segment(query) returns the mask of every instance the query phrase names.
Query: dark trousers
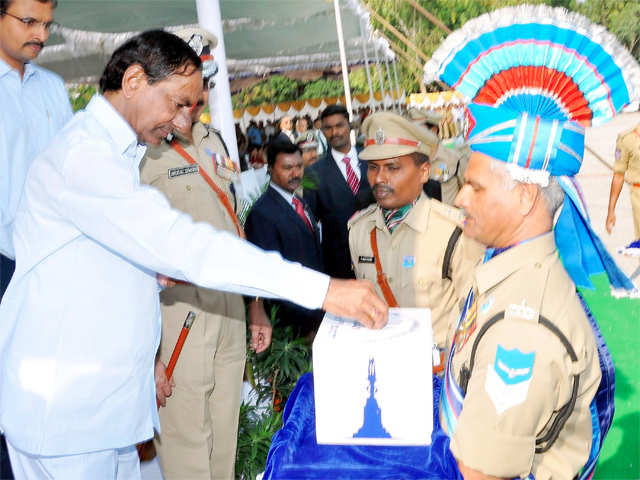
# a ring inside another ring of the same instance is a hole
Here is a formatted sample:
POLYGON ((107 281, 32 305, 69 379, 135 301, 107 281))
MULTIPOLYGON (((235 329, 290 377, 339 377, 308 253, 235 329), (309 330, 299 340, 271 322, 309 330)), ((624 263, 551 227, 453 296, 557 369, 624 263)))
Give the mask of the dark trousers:
MULTIPOLYGON (((0 302, 15 270, 15 262, 7 257, 0 255, 0 302)), ((0 435, 0 480, 11 480, 14 478, 12 472, 10 464, 9 457, 4 436, 0 435)))

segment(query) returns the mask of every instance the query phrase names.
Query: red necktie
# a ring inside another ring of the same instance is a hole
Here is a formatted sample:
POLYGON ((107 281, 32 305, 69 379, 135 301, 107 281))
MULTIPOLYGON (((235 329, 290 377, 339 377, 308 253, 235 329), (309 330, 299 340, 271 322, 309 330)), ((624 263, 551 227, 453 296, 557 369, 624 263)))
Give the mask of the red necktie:
POLYGON ((354 195, 358 194, 359 186, 359 181, 357 176, 351 166, 349 157, 344 157, 342 161, 344 162, 346 168, 347 178, 347 182, 354 195))
POLYGON ((292 202, 297 214, 298 214, 312 233, 314 233, 314 230, 312 225, 305 213, 304 208, 301 201, 295 196, 294 195, 292 202))

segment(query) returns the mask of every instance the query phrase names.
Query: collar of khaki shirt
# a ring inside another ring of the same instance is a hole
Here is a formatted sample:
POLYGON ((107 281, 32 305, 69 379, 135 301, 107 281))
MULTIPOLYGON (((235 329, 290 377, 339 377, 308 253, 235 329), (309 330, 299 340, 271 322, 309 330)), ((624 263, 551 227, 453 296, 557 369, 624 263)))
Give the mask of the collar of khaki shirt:
POLYGON ((523 267, 542 260, 556 251, 556 246, 553 232, 548 232, 512 247, 476 268, 475 275, 476 282, 478 286, 479 293, 483 293, 503 281, 513 273, 519 270, 523 267))
MULTIPOLYGON (((422 233, 426 231, 427 229, 431 207, 430 201, 423 192, 421 193, 419 199, 398 227, 394 231, 398 231, 404 224, 416 231, 422 233)), ((383 231, 388 232, 388 231, 382 212, 382 208, 378 205, 376 210, 375 221, 376 228, 383 231)))

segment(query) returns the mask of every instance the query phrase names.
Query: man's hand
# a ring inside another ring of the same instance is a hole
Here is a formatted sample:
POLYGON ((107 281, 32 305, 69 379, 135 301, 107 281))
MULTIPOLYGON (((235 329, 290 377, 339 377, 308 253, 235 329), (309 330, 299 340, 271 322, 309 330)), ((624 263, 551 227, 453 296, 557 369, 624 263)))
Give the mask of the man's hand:
POLYGON ((328 289, 322 308, 326 311, 339 316, 354 319, 369 328, 380 329, 387 323, 388 307, 384 301, 377 294, 374 285, 370 282, 366 280, 344 280, 331 278, 328 289))
POLYGON ((250 348, 257 353, 260 353, 264 351, 270 346, 272 334, 272 326, 270 320, 266 314, 262 300, 255 300, 250 303, 249 310, 250 323, 249 327, 251 334, 250 348))
POLYGON ((615 213, 612 212, 607 215, 606 222, 606 229, 609 234, 611 234, 616 223, 616 217, 615 213))
POLYGON ((172 393, 172 390, 175 385, 173 379, 169 380, 166 375, 166 366, 159 360, 156 361, 155 369, 154 378, 155 376, 156 392, 157 402, 159 406, 166 406, 166 398, 170 397, 172 393))

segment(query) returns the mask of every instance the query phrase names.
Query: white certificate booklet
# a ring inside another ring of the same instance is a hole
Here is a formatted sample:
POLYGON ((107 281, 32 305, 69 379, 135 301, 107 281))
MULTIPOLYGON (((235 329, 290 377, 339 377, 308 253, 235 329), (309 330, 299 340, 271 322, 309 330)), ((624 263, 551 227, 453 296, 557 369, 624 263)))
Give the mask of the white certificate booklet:
POLYGON ((316 416, 316 434, 318 444, 404 445, 430 445, 433 425, 432 408, 432 331, 430 310, 415 308, 391 308, 388 323, 382 330, 370 330, 353 321, 326 314, 313 344, 313 363, 316 416))

